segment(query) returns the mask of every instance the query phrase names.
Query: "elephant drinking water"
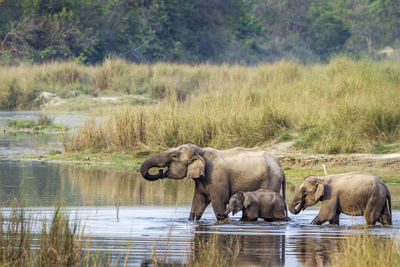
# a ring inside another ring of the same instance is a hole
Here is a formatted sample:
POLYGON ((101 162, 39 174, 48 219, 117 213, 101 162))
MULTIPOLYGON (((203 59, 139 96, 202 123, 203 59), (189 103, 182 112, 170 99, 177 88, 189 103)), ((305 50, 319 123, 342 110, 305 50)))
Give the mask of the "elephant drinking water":
POLYGON ((237 191, 254 191, 260 189, 268 189, 279 193, 281 188, 283 197, 285 197, 285 176, 282 168, 279 162, 273 155, 261 150, 244 148, 235 148, 227 150, 218 150, 210 148, 202 148, 192 144, 185 144, 175 148, 169 149, 145 160, 142 164, 141 169, 141 173, 144 178, 148 180, 153 181, 164 178, 181 179, 186 177, 191 178, 195 181, 195 190, 189 220, 199 220, 207 206, 211 202, 215 214, 218 220, 226 218, 225 212, 227 204, 232 194, 237 191), (166 168, 160 169, 158 174, 153 175, 149 173, 149 169, 155 167, 166 168))
POLYGON ((384 225, 392 225, 391 198, 390 193, 388 189, 381 179, 368 173, 356 172, 352 172, 325 176, 327 177, 313 176, 307 177, 297 191, 289 206, 290 213, 297 214, 302 210, 315 204, 321 200, 321 207, 319 213, 312 222, 312 224, 320 225, 327 221, 331 224, 339 225, 339 215, 342 213, 353 216, 364 216, 368 225, 374 225, 377 221, 384 225))

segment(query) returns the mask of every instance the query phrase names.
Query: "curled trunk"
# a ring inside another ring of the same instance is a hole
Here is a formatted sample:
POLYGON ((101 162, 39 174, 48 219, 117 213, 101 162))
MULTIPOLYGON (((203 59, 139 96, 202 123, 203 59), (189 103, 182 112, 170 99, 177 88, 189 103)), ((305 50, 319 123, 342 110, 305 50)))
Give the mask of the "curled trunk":
POLYGON ((298 214, 302 209, 304 205, 304 201, 294 199, 294 201, 293 199, 289 206, 289 209, 292 214, 298 214))
POLYGON ((160 156, 155 156, 144 161, 141 166, 141 173, 142 175, 146 180, 153 181, 160 179, 165 177, 165 171, 162 169, 160 169, 158 174, 153 175, 148 172, 151 168, 156 167, 165 167, 166 165, 165 163, 160 156))

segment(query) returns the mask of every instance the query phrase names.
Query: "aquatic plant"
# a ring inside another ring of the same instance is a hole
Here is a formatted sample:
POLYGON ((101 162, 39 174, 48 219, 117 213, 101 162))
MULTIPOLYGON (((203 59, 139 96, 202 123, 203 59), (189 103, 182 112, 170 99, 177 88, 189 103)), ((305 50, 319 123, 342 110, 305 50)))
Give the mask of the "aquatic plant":
POLYGON ((80 241, 81 237, 77 232, 78 227, 77 224, 70 225, 69 217, 64 213, 60 207, 56 208, 50 224, 45 220, 43 222, 42 231, 39 236, 31 231, 33 227, 32 223, 34 219, 32 215, 28 215, 24 209, 14 205, 10 212, 9 217, 0 212, 0 265, 25 266, 78 266, 88 259, 84 257, 83 246, 80 241))
POLYGON ((40 114, 38 119, 37 120, 33 120, 19 119, 13 120, 8 123, 8 127, 12 129, 31 129, 35 131, 44 130, 65 130, 69 129, 65 126, 60 124, 54 124, 54 119, 49 116, 44 114, 40 114))

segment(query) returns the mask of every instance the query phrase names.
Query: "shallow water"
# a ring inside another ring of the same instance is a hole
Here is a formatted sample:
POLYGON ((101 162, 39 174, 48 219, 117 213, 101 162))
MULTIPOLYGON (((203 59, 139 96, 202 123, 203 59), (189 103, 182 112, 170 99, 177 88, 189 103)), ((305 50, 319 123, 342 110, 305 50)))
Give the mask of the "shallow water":
POLYGON ((44 113, 32 111, 0 111, 0 128, 4 128, 8 126, 8 123, 12 121, 17 119, 32 120, 38 120, 41 114, 45 114, 47 116, 52 119, 54 124, 61 124, 66 126, 70 128, 77 128, 83 124, 84 115, 74 114, 50 113, 44 113))
MULTIPOLYGON (((63 151, 61 133, 59 135, 42 133, 38 132, 34 133, 30 131, 12 131, 6 130, 8 123, 16 119, 33 120, 38 120, 40 116, 41 112, 26 111, 14 112, 0 111, 0 156, 17 156, 27 154, 43 155, 52 150, 56 150, 63 151)), ((73 130, 83 125, 84 115, 62 114, 56 114, 58 113, 50 114, 46 113, 46 116, 52 118, 54 124, 61 124, 73 130)))
MULTIPOLYGON (((238 243, 237 265, 268 266, 321 266, 327 263, 332 250, 345 236, 363 232, 364 218, 341 215, 341 226, 314 226, 309 224, 318 212, 318 207, 304 211, 295 216, 290 214, 292 221, 287 223, 247 222, 239 222, 240 213, 231 218, 231 222, 217 223, 212 208, 208 207, 201 220, 197 222, 187 221, 194 188, 193 182, 184 180, 180 181, 167 180, 153 182, 145 181, 136 170, 109 169, 79 165, 49 163, 38 161, 26 161, 3 159, 0 163, 0 204, 7 213, 14 197, 25 204, 26 209, 37 217, 39 226, 41 217, 51 218, 55 203, 64 203, 72 220, 78 222, 84 229, 84 234, 91 236, 90 249, 96 252, 110 254, 115 262, 122 265, 128 252, 128 264, 134 266, 145 265, 151 262, 153 253, 169 263, 186 263, 191 252, 196 258, 199 249, 196 241, 218 236, 217 247, 230 254, 238 243)), ((393 200, 393 228, 385 228, 378 226, 368 229, 369 233, 386 236, 396 235, 399 231, 400 215, 400 184, 388 184, 393 200)), ((291 181, 288 185, 288 200, 292 199, 295 190, 301 181, 291 181)))

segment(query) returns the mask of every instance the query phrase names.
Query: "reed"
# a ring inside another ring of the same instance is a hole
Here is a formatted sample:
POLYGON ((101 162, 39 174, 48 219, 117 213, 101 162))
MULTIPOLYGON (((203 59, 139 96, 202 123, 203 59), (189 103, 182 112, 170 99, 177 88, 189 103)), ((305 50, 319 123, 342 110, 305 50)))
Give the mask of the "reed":
POLYGON ((338 58, 328 64, 304 66, 293 62, 280 62, 253 67, 235 66, 198 66, 156 65, 148 68, 157 69, 157 73, 173 73, 185 70, 187 76, 192 71, 192 77, 197 77, 198 89, 183 101, 179 95, 179 89, 171 82, 159 104, 145 106, 127 107, 98 114, 102 117, 100 121, 94 117, 86 122, 83 128, 69 138, 66 149, 70 151, 119 151, 135 149, 142 147, 158 150, 190 142, 203 146, 211 146, 219 148, 227 148, 235 146, 261 146, 274 140, 294 140, 295 147, 320 153, 329 153, 368 152, 374 149, 374 144, 380 143, 387 144, 399 142, 400 133, 400 92, 398 91, 400 71, 399 66, 393 63, 381 63, 369 61, 355 61, 345 58, 338 58))
POLYGON ((34 218, 26 213, 23 209, 14 205, 8 217, 1 213, 0 218, 0 264, 3 266, 79 266, 85 262, 88 262, 88 258, 84 256, 82 242, 80 242, 81 237, 77 232, 77 224, 71 226, 68 216, 65 215, 60 208, 56 208, 50 224, 44 219, 41 234, 32 233, 34 218))
POLYGON ((387 266, 400 266, 400 250, 398 237, 384 237, 377 235, 370 235, 367 231, 362 234, 346 238, 343 242, 341 242, 337 250, 331 258, 331 266, 351 267, 366 266, 382 267, 387 266))
POLYGON ((147 105, 129 105, 120 109, 114 108, 93 114, 93 118, 88 120, 80 131, 74 134, 64 143, 67 151, 121 151, 142 148, 157 150, 190 142, 203 146, 226 148, 234 146, 261 146, 274 140, 293 141, 296 148, 321 153, 371 152, 377 147, 400 142, 400 64, 395 62, 378 62, 367 60, 355 61, 345 57, 339 57, 326 64, 303 65, 295 62, 283 61, 253 66, 229 65, 193 65, 162 63, 150 65, 129 63, 120 59, 107 60, 100 66, 84 66, 69 62, 63 63, 50 63, 36 66, 0 67, 0 109, 23 109, 34 103, 41 91, 49 91, 65 98, 71 98, 73 92, 84 95, 100 96, 115 95, 140 95, 149 101, 139 103, 152 103, 147 105))

